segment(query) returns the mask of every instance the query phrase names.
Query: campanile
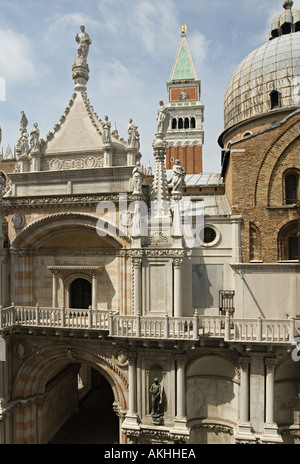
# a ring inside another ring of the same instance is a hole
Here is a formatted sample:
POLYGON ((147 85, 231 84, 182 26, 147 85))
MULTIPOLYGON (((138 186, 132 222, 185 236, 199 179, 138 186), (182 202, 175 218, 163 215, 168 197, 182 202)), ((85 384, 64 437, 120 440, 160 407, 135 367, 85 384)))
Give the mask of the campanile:
POLYGON ((172 169, 175 162, 179 159, 187 174, 199 174, 203 172, 202 151, 204 140, 203 124, 204 118, 204 107, 200 99, 201 93, 201 82, 198 80, 191 56, 186 37, 186 28, 185 24, 182 28, 180 41, 178 49, 169 82, 167 82, 168 96, 168 102, 167 106, 171 114, 170 123, 166 136, 167 144, 166 169, 172 169))

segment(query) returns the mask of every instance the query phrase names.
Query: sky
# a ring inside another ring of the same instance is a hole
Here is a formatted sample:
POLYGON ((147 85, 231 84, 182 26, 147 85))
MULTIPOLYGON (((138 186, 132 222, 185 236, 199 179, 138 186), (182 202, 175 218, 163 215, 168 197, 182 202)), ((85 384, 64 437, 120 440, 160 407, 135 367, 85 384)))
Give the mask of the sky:
MULTIPOLYGON (((112 125, 116 124, 120 137, 127 139, 128 121, 131 117, 139 129, 141 141, 142 164, 154 166, 152 143, 155 137, 158 100, 168 101, 166 83, 170 77, 180 40, 181 25, 187 24, 186 36, 198 78, 201 82, 201 100, 204 105, 204 127, 203 168, 205 173, 220 172, 221 149, 216 141, 223 130, 223 105, 225 90, 232 74, 241 61, 257 47, 268 41, 272 19, 283 11, 283 0, 69 0, 0 0, 0 126, 2 130, 2 148, 4 153, 8 145, 13 149, 19 137, 20 113, 24 111, 28 120, 28 133, 37 121, 42 139, 57 124, 72 96, 74 89, 71 67, 77 54, 76 35, 83 23, 92 41, 88 57, 90 77, 87 87, 88 99, 101 120, 108 115, 112 125)), ((295 0, 293 9, 300 8, 300 0, 295 0)))

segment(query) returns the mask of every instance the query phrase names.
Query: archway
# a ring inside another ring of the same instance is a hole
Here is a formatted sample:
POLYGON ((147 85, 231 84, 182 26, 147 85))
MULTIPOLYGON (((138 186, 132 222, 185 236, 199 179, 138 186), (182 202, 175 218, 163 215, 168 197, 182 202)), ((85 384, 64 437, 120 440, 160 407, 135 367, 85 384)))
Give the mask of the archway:
POLYGON ((79 403, 78 408, 66 423, 60 429, 49 442, 48 444, 115 444, 119 442, 119 420, 113 409, 114 397, 113 392, 109 383, 101 373, 94 369, 85 369, 89 366, 82 366, 83 373, 78 375, 79 381, 79 403))
MULTIPOLYGON (((116 442, 116 433, 120 432, 119 443, 125 443, 126 439, 121 432, 121 424, 128 407, 128 379, 126 374, 116 362, 112 352, 108 358, 106 352, 98 351, 93 341, 85 347, 79 339, 78 342, 69 343, 65 341, 50 345, 41 346, 26 359, 17 374, 14 385, 12 399, 23 406, 14 408, 13 421, 14 435, 9 443, 24 444, 43 444, 48 443, 70 418, 79 411, 79 407, 82 397, 92 392, 97 394, 97 389, 102 388, 100 395, 96 400, 104 405, 102 397, 111 414, 115 413, 118 426, 111 438, 116 442), (82 377, 83 370, 94 373, 89 376, 82 377), (79 378, 83 379, 81 389, 79 378)), ((106 416, 102 405, 98 412, 98 422, 106 423, 106 416)))
POLYGON ((92 288, 91 284, 87 279, 81 278, 77 278, 71 282, 70 287, 70 308, 77 309, 88 309, 92 302, 92 288))

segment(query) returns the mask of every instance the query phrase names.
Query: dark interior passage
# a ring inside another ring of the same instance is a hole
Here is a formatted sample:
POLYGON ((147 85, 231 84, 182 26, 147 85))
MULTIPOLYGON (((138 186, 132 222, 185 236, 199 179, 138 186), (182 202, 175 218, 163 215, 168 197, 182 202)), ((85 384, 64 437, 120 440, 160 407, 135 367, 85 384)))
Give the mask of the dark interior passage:
POLYGON ((119 420, 113 409, 112 405, 114 401, 113 393, 111 387, 104 377, 99 375, 96 386, 88 393, 80 403, 78 412, 72 416, 69 420, 51 440, 48 444, 115 444, 119 442, 119 420))

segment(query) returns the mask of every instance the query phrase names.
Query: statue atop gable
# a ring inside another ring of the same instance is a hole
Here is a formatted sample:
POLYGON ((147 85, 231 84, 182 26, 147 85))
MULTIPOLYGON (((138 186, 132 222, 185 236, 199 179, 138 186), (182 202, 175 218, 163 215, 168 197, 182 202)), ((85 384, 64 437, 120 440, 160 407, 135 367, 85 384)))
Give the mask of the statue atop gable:
POLYGON ((128 132, 128 146, 131 148, 135 148, 139 153, 140 147, 140 135, 137 129, 138 129, 138 125, 137 127, 134 123, 133 125, 133 121, 130 117, 129 121, 128 132))
POLYGON ((38 151, 40 143, 39 142, 40 132, 38 128, 38 124, 36 123, 34 123, 34 125, 30 133, 30 142, 31 150, 34 151, 38 151))
POLYGON ((87 58, 89 51, 89 46, 90 46, 92 42, 89 36, 85 31, 85 26, 81 25, 80 27, 81 31, 81 33, 76 35, 76 39, 75 37, 76 42, 78 42, 77 54, 77 58, 76 60, 78 63, 85 64, 87 63, 87 58))
POLYGON ((111 123, 108 118, 108 116, 105 116, 105 123, 104 121, 102 125, 103 127, 103 143, 106 144, 110 144, 111 142, 111 123))

